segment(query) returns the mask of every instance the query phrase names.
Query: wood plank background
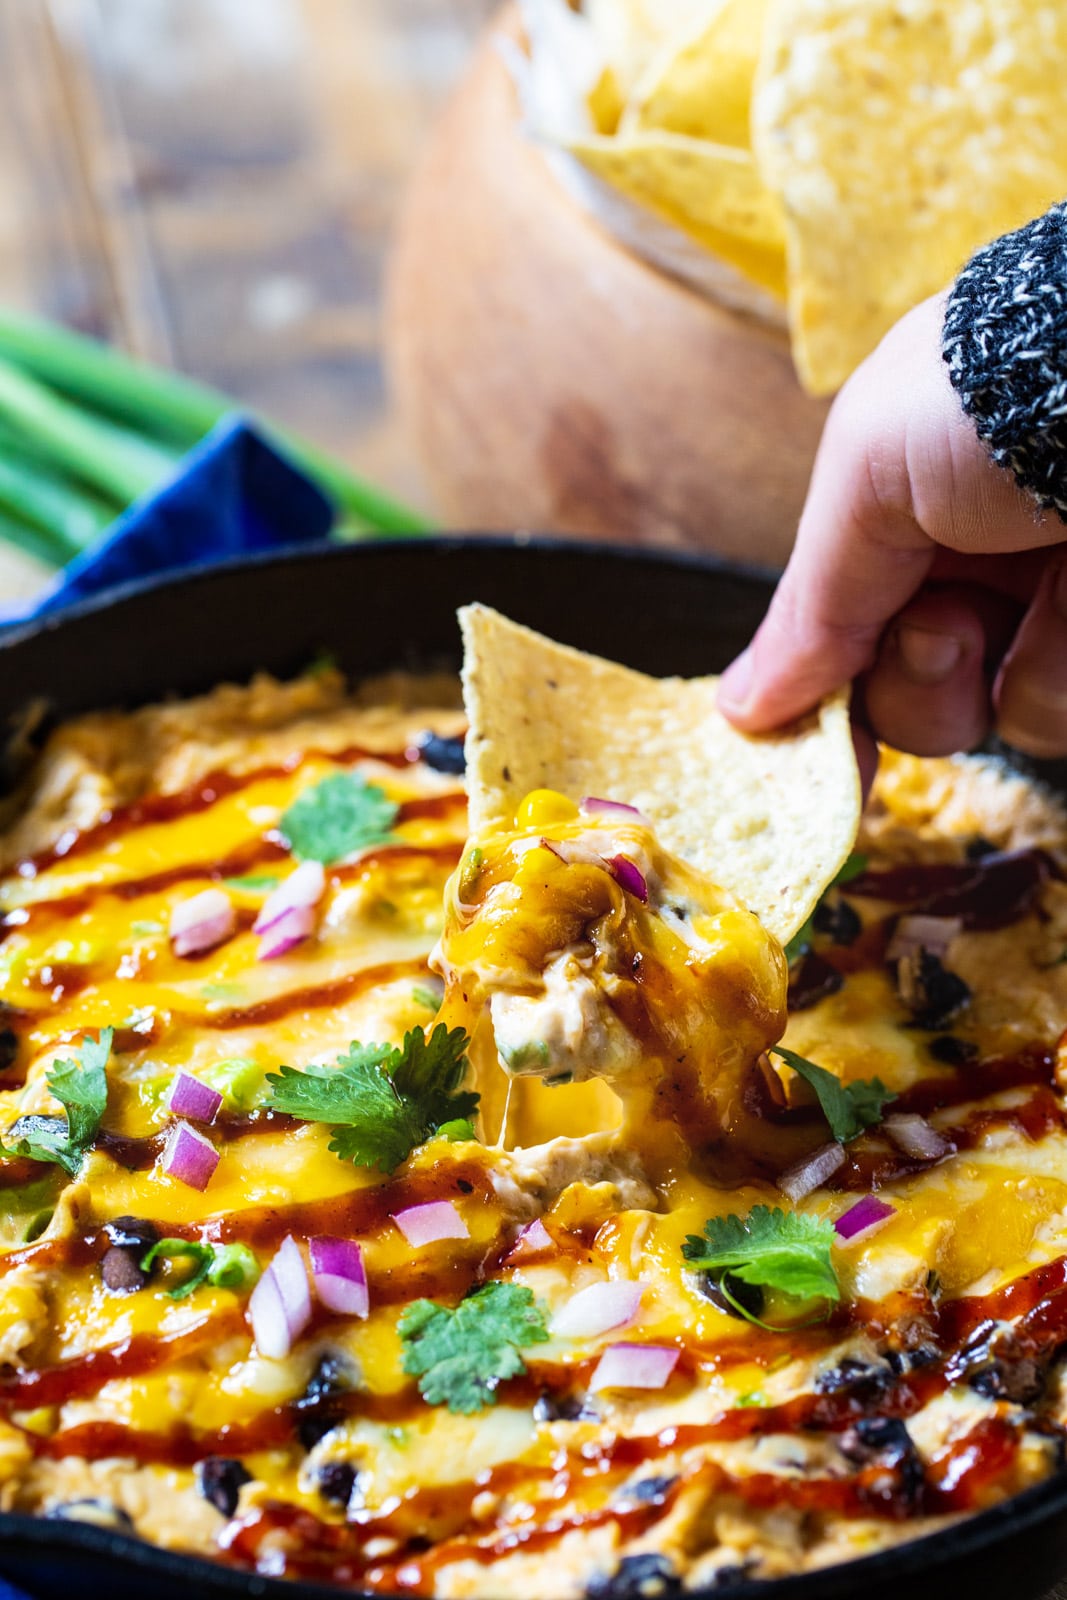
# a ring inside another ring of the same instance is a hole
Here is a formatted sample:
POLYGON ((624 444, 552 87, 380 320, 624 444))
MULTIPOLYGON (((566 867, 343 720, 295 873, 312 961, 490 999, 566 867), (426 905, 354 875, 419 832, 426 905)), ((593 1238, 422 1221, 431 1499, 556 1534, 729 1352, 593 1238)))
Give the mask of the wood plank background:
POLYGON ((0 0, 0 53, 5 79, 0 105, 0 300, 42 312, 201 377, 302 431, 409 500, 424 504, 421 486, 385 396, 379 348, 381 272, 404 184, 441 103, 462 69, 469 46, 490 13, 493 0, 0 0))

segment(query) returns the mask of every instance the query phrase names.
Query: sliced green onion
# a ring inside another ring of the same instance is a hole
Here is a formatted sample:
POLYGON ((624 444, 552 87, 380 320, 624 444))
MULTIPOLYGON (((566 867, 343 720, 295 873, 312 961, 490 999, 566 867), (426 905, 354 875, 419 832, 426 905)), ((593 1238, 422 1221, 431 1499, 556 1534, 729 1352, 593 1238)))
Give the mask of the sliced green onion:
POLYGON ((259 1276, 259 1267, 257 1259, 249 1247, 241 1243, 215 1247, 215 1256, 208 1272, 208 1280, 213 1286, 237 1290, 255 1283, 259 1276))
POLYGON ((213 1247, 202 1243, 174 1238, 163 1238, 152 1246, 142 1258, 140 1265, 143 1272, 148 1273, 159 1258, 170 1260, 189 1258, 194 1262, 194 1270, 183 1282, 167 1291, 168 1297, 176 1301, 187 1297, 207 1279, 214 1252, 213 1247))
POLYGON ((215 1287, 238 1289, 254 1283, 259 1275, 258 1262, 253 1252, 244 1244, 214 1245, 174 1238, 163 1238, 147 1251, 140 1263, 142 1271, 149 1272, 157 1259, 174 1260, 188 1258, 195 1264, 193 1270, 183 1282, 166 1291, 169 1298, 176 1301, 186 1298, 206 1282, 215 1287))

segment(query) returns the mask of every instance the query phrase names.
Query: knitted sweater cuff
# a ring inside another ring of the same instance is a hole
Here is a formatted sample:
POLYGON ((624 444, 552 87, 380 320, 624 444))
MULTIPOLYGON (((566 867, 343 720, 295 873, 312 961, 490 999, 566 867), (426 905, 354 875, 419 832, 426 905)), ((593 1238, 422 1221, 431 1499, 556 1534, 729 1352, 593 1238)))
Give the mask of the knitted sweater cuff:
POLYGON ((941 348, 955 390, 995 461, 1011 470, 1020 484, 1045 508, 1054 509, 1067 522, 1067 201, 1034 222, 980 250, 956 281, 948 299, 941 348))

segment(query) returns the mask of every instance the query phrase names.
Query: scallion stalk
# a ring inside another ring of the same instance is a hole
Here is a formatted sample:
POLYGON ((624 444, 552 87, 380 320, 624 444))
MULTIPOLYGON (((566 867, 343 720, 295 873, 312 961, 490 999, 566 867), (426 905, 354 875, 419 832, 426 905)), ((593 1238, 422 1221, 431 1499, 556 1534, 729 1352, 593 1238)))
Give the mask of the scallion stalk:
MULTIPOLYGON (((143 363, 88 337, 44 321, 0 310, 0 356, 42 381, 94 408, 144 431, 191 444, 208 432, 225 414, 239 408, 233 399, 188 377, 143 363)), ((426 532, 428 524, 421 515, 365 481, 309 442, 258 417, 254 418, 334 502, 343 520, 387 536, 426 532)))
POLYGON ((157 487, 176 468, 176 457, 159 446, 117 427, 112 423, 92 416, 54 393, 27 373, 0 360, 0 416, 15 431, 60 466, 121 503, 128 503, 157 487))
POLYGON ((47 538, 52 558, 61 564, 75 556, 103 531, 114 518, 114 510, 56 478, 43 474, 40 469, 9 453, 0 452, 0 509, 47 538))
MULTIPOLYGON (((69 557, 50 535, 31 525, 23 522, 0 506, 0 544, 8 545, 38 560, 51 569, 55 569, 65 565, 69 557)), ((0 611, 5 600, 7 596, 0 596, 0 611)))

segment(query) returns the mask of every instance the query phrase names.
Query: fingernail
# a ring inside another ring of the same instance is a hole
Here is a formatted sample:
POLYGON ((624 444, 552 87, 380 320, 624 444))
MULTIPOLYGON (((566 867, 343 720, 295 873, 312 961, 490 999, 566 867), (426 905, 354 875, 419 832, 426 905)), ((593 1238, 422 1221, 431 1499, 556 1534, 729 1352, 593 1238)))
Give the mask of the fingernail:
POLYGON ((904 625, 899 628, 897 642, 901 661, 908 676, 918 683, 926 685, 941 683, 950 677, 962 659, 963 647, 959 639, 948 633, 938 632, 910 625, 904 625))
POLYGON ((718 701, 726 710, 742 711, 750 695, 754 673, 754 663, 751 648, 748 648, 729 666, 721 678, 718 693, 718 701))

